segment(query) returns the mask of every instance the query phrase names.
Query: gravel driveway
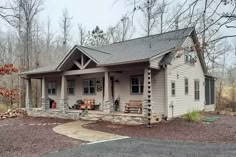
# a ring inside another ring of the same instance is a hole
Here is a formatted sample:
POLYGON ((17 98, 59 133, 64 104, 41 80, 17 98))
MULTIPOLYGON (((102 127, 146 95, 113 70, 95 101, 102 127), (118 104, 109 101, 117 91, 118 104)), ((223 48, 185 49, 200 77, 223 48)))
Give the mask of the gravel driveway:
POLYGON ((78 148, 69 149, 61 152, 51 153, 43 157, 236 157, 236 145, 216 144, 193 143, 187 142, 166 141, 146 139, 142 139, 130 138, 132 139, 127 139, 114 141, 82 146, 78 148))
POLYGON ((0 157, 13 157, 17 156, 24 157, 37 157, 45 154, 52 151, 62 150, 80 145, 83 141, 76 140, 57 134, 51 130, 52 128, 59 124, 72 121, 70 120, 57 119, 43 118, 19 117, 18 118, 2 120, 0 122, 0 157))
POLYGON ((145 125, 135 126, 115 125, 109 122, 101 122, 90 124, 84 127, 91 129, 112 133, 121 135, 126 136, 144 138, 148 138, 153 139, 153 138, 165 140, 193 141, 201 142, 216 143, 231 143, 236 144, 236 116, 221 116, 213 114, 204 115, 208 117, 215 116, 220 117, 220 119, 212 123, 205 123, 199 122, 191 123, 179 118, 177 119, 152 125, 152 128, 146 128, 145 125))

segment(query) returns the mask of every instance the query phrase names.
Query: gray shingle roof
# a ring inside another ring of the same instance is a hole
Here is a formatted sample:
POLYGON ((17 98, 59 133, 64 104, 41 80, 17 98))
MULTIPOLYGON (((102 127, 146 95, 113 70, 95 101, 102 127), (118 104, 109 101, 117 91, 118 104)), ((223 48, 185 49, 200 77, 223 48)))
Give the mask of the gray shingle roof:
POLYGON ((24 72, 20 73, 23 75, 39 74, 43 73, 56 72, 60 72, 56 70, 57 64, 56 65, 52 65, 44 67, 39 68, 24 72))
MULTIPOLYGON (((194 28, 190 27, 192 28, 187 28, 154 35, 147 37, 143 37, 129 40, 121 42, 111 44, 99 47, 93 47, 75 46, 89 57, 90 57, 99 65, 120 64, 118 63, 133 62, 148 59, 154 56, 159 55, 163 53, 171 50, 175 48, 179 48, 183 43, 186 38, 193 32, 194 28)), ((33 70, 22 73, 26 75, 44 73, 54 72, 58 72, 57 68, 60 64, 54 65, 33 70)), ((170 61, 171 56, 167 56, 168 63, 170 61)), ((73 54, 73 51, 68 52, 73 54)), ((164 60, 160 61, 163 62, 164 60)))
MULTIPOLYGON (((148 37, 144 37, 116 43, 99 47, 97 47, 93 48, 93 49, 109 53, 111 55, 107 55, 100 60, 98 59, 99 63, 104 65, 109 64, 114 64, 118 63, 135 61, 139 60, 148 59, 154 56, 175 48, 179 48, 182 44, 186 38, 186 37, 190 35, 194 28, 184 28, 186 29, 182 29, 161 34, 153 35, 148 37)), ((95 58, 97 58, 97 55, 102 55, 98 53, 95 53, 91 55, 95 58)))

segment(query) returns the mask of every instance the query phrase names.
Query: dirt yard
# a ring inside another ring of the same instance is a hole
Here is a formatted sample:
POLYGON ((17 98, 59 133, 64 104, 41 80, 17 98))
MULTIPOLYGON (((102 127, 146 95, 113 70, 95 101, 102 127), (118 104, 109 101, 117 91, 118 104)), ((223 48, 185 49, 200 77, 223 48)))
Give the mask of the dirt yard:
POLYGON ((19 117, 18 117, 13 119, 0 120, 0 157, 11 157, 15 156, 26 157, 37 157, 53 151, 62 150, 67 148, 71 148, 80 145, 83 141, 76 140, 57 134, 53 132, 52 128, 61 123, 69 122, 70 120, 43 118, 19 117))
POLYGON ((216 143, 236 143, 236 116, 222 116, 209 114, 208 116, 216 116, 221 118, 216 121, 210 124, 199 122, 188 122, 184 120, 179 118, 174 120, 165 122, 161 122, 157 124, 152 125, 152 128, 146 128, 145 125, 135 126, 114 125, 108 122, 100 122, 92 124, 85 126, 86 128, 118 134, 132 137, 153 138, 167 140, 193 141, 203 142, 216 143))

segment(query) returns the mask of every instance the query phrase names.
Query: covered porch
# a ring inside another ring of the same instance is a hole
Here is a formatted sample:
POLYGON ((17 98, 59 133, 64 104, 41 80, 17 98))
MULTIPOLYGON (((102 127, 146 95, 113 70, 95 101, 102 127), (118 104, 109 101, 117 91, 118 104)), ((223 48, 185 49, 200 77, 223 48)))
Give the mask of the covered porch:
POLYGON ((94 100, 95 110, 89 110, 87 114, 92 114, 99 115, 107 118, 112 115, 118 117, 127 117, 124 115, 129 115, 136 118, 143 118, 147 116, 148 102, 150 102, 151 107, 151 87, 147 86, 151 83, 151 70, 147 63, 136 63, 138 64, 123 65, 119 66, 101 67, 72 70, 61 72, 50 73, 38 75, 28 75, 26 79, 27 80, 26 101, 26 107, 30 112, 35 111, 43 115, 51 116, 61 115, 58 117, 71 117, 76 119, 81 117, 83 112, 82 110, 73 108, 74 104, 79 100, 85 101, 86 100, 94 100), (41 79, 41 108, 32 108, 32 89, 31 80, 34 79, 41 79), (142 102, 141 111, 137 113, 135 112, 125 113, 125 107, 128 102, 133 100, 142 102), (52 100, 56 102, 56 108, 52 108, 49 100, 52 100), (118 104, 114 103, 117 99, 118 104))

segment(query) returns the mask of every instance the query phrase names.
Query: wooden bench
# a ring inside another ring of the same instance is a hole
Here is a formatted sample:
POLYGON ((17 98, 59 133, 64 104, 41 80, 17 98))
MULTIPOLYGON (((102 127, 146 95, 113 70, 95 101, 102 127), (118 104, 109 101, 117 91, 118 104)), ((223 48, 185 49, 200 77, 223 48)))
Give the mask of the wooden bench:
POLYGON ((83 110, 88 109, 89 110, 93 110, 95 105, 95 99, 84 99, 84 103, 80 105, 80 109, 83 110))
POLYGON ((142 101, 140 100, 130 100, 129 103, 126 103, 125 108, 125 113, 132 113, 130 112, 135 113, 142 113, 142 101))

